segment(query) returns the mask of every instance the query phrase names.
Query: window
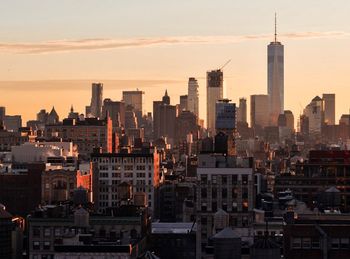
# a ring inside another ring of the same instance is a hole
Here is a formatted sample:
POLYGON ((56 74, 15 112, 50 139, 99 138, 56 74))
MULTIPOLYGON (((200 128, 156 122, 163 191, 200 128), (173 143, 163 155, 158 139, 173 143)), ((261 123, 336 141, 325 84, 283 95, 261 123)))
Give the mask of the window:
POLYGON ((243 199, 242 202, 242 211, 244 212, 248 212, 248 206, 249 208, 248 204, 248 200, 247 199, 243 199))
POLYGON ((224 188, 222 190, 222 198, 225 199, 227 198, 227 190, 228 189, 224 188))
POLYGON ((207 189, 205 188, 201 188, 201 198, 207 198, 207 189))
POLYGON ((49 227, 45 227, 44 230, 44 236, 46 237, 50 237, 51 235, 51 229, 49 227))
POLYGON ((207 175, 201 175, 201 183, 203 184, 207 184, 207 175))
POLYGON ((246 187, 242 187, 242 199, 247 199, 248 197, 248 188, 246 187))
POLYGON ((233 202, 232 205, 232 212, 237 212, 237 207, 238 207, 236 202, 233 202))
POLYGON ((61 234, 61 229, 57 227, 54 229, 54 235, 56 236, 60 236, 61 234))
POLYGON ((237 185, 237 175, 232 175, 232 183, 233 185, 237 185))
POLYGON ((340 248, 343 249, 348 249, 349 247, 349 238, 341 238, 340 241, 340 248))
POLYGON ((319 249, 320 247, 320 242, 318 238, 313 238, 312 241, 312 249, 319 249))
POLYGON ((238 192, 237 188, 232 188, 232 197, 234 200, 237 199, 238 192))
POLYGON ((40 227, 33 227, 32 231, 33 229, 33 237, 40 237, 40 227))
POLYGON ((212 202, 212 211, 215 212, 217 211, 217 202, 212 202))
POLYGON ((339 249, 339 238, 332 238, 331 245, 332 249, 339 249))
POLYGON ((295 249, 300 249, 301 247, 301 238, 295 238, 297 237, 293 238, 292 239, 292 248, 295 249))
POLYGON ((217 189, 216 188, 212 188, 212 198, 215 199, 217 198, 217 189))
POLYGON ((242 183, 243 185, 247 185, 248 183, 248 175, 242 175, 242 183))
POLYGON ((217 182, 217 177, 218 176, 214 175, 212 177, 212 184, 216 184, 217 182))
POLYGON ((124 177, 128 178, 132 178, 133 177, 133 173, 124 173, 124 177))
POLYGON ((125 165, 124 168, 125 171, 132 171, 133 169, 133 165, 125 165))
POLYGON ((40 250, 40 242, 38 241, 34 241, 33 244, 33 250, 40 250))
POLYGON ((302 245, 303 249, 310 249, 311 247, 311 238, 303 238, 302 241, 302 245))
POLYGON ((222 176, 222 184, 227 184, 227 176, 222 176))
POLYGON ((44 250, 50 250, 50 242, 46 241, 44 243, 44 250))

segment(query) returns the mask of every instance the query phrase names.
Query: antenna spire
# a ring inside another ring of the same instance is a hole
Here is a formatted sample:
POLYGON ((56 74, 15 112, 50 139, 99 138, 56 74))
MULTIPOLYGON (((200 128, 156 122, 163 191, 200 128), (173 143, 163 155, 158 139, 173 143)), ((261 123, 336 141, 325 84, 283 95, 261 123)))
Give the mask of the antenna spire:
POLYGON ((274 41, 277 42, 277 15, 275 11, 275 28, 274 41))

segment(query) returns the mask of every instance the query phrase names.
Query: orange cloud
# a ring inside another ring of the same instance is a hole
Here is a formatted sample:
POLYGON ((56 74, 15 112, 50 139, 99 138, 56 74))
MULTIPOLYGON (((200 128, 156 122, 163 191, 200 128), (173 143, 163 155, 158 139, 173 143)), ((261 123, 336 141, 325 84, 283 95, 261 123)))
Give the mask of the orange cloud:
MULTIPOLYGON (((94 50, 103 50, 125 48, 134 48, 147 47, 161 45, 197 44, 222 44, 235 43, 254 40, 267 40, 271 39, 271 34, 258 34, 256 35, 246 35, 230 36, 226 35, 222 36, 190 36, 168 37, 156 37, 134 38, 106 39, 102 38, 90 39, 62 40, 33 43, 22 42, 16 43, 0 43, 0 52, 23 54, 39 54, 63 52, 85 51, 94 50)), ((301 32, 280 34, 278 38, 287 39, 303 39, 326 38, 338 38, 350 36, 350 33, 338 31, 331 31, 329 32, 301 32)))

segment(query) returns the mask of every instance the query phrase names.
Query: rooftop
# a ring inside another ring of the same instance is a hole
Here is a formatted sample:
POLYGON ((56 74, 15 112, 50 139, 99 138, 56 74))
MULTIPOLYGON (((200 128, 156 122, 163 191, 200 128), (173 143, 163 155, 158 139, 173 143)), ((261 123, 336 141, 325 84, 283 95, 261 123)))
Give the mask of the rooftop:
POLYGON ((191 223, 173 222, 165 223, 155 222, 157 223, 152 223, 152 234, 189 234, 187 233, 195 232, 197 228, 195 223, 189 222, 191 223))

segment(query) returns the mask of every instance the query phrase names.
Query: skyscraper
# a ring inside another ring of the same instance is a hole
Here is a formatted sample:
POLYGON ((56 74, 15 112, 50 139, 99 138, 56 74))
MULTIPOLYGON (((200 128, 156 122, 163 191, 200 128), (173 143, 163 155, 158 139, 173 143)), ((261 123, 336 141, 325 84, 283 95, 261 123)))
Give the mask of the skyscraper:
POLYGON ((0 107, 0 127, 3 126, 3 121, 6 115, 6 108, 4 107, 0 107))
POLYGON ((210 135, 214 135, 215 133, 215 126, 216 106, 216 102, 221 99, 223 99, 223 74, 222 70, 218 69, 218 70, 207 71, 207 128, 210 135))
POLYGON ((284 113, 284 46, 278 40, 277 42, 276 17, 275 15, 275 34, 274 41, 268 45, 268 86, 269 108, 269 116, 270 114, 269 123, 272 126, 276 126, 279 114, 284 113))
POLYGON ((198 88, 199 88, 197 80, 193 77, 190 77, 188 83, 188 91, 187 108, 190 112, 194 113, 197 117, 197 122, 199 119, 199 97, 198 88))
POLYGON ((322 99, 318 96, 316 96, 316 97, 312 99, 312 101, 308 104, 304 110, 304 115, 308 118, 309 124, 309 133, 312 134, 320 134, 324 123, 324 100, 322 99))
POLYGON ((116 101, 112 101, 112 100, 108 98, 104 100, 103 104, 101 117, 104 119, 107 117, 107 112, 112 122, 113 127, 118 127, 125 126, 125 104, 124 102, 116 101))
POLYGON ((163 96, 162 101, 154 101, 153 103, 154 133, 154 139, 157 139, 163 137, 167 137, 169 141, 169 143, 173 143, 174 142, 175 134, 176 106, 172 105, 170 105, 170 98, 168 95, 167 91, 165 91, 165 95, 163 96))
POLYGON ((335 123, 335 94, 323 94, 322 98, 324 101, 325 122, 325 124, 330 125, 334 125, 335 123))
POLYGON ((92 117, 100 118, 101 116, 102 111, 103 93, 103 84, 101 83, 93 83, 92 86, 92 95, 90 109, 90 113, 92 117))
POLYGON ((226 99, 221 99, 223 100, 219 100, 216 104, 216 118, 215 127, 217 132, 222 131, 226 134, 232 134, 234 130, 236 127, 236 105, 235 103, 231 103, 230 100, 226 99))
POLYGON ((251 127, 254 128, 258 126, 262 127, 263 128, 267 126, 268 126, 269 119, 268 112, 268 95, 251 95, 251 99, 250 101, 251 107, 250 111, 251 117, 251 127))
POLYGON ((125 107, 130 106, 132 106, 135 113, 137 117, 138 123, 140 126, 143 114, 143 95, 146 93, 143 91, 141 91, 137 89, 138 90, 132 91, 124 91, 122 92, 123 100, 125 103, 125 107))
POLYGON ((221 132, 227 135, 227 151, 229 155, 235 155, 234 134, 235 134, 236 126, 236 105, 235 103, 231 103, 229 99, 221 99, 223 100, 219 100, 216 104, 216 119, 215 123, 216 133, 219 134, 221 132))
POLYGON ((239 108, 237 110, 237 122, 242 122, 246 123, 247 121, 247 103, 246 98, 240 98, 239 101, 239 108))
POLYGON ((187 110, 188 102, 188 95, 181 95, 180 97, 180 101, 179 108, 180 112, 186 110, 187 112, 188 108, 187 110))
POLYGON ((286 111, 285 109, 284 114, 286 118, 286 126, 292 130, 290 131, 294 131, 295 127, 294 129, 294 116, 292 112, 293 111, 287 110, 286 111))

